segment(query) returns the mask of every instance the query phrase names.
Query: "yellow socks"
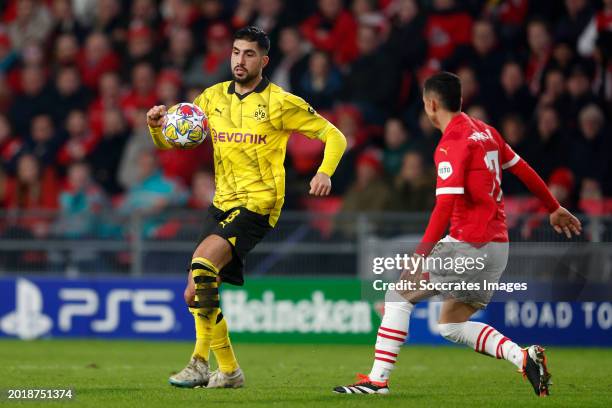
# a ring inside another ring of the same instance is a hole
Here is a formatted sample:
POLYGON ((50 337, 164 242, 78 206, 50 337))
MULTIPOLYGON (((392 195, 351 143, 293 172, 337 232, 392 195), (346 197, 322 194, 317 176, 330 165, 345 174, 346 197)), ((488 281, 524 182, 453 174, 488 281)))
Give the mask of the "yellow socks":
POLYGON ((234 371, 239 367, 231 344, 226 321, 220 312, 217 319, 217 323, 213 329, 213 336, 210 345, 217 361, 219 370, 225 373, 230 373, 234 371))
POLYGON ((189 309, 194 317, 196 334, 196 343, 193 356, 207 361, 213 335, 213 330, 216 324, 220 304, 217 277, 219 273, 217 269, 210 261, 205 258, 198 257, 192 259, 191 269, 195 287, 195 300, 189 309))

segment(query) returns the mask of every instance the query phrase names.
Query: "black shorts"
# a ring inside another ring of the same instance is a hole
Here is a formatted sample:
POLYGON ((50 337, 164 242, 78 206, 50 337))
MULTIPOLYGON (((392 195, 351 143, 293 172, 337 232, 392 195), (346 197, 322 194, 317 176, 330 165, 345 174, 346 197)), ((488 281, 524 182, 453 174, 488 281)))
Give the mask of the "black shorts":
POLYGON ((269 223, 269 216, 259 214, 242 207, 233 208, 227 211, 223 211, 211 205, 208 209, 208 213, 204 223, 204 227, 197 244, 196 247, 207 237, 214 234, 220 236, 228 241, 232 247, 233 256, 231 261, 224 267, 219 272, 222 282, 240 286, 244 285, 244 268, 246 256, 264 237, 272 228, 269 223))

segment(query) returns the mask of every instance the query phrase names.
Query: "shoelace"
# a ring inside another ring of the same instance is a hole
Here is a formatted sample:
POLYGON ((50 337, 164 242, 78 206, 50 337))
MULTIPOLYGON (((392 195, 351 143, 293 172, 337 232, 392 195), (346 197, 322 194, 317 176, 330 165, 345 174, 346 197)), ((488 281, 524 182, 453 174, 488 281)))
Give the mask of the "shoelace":
POLYGON ((368 375, 358 373, 357 375, 358 381, 351 385, 359 385, 369 383, 375 385, 379 387, 383 387, 387 386, 387 382, 379 382, 371 380, 368 375))

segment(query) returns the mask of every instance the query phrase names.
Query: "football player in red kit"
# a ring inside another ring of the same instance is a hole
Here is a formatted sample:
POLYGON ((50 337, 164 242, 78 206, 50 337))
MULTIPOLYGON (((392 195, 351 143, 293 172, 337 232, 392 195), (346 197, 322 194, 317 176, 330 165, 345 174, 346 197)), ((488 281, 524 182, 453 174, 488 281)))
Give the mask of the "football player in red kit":
POLYGON ((461 80, 453 73, 443 72, 434 75, 425 82, 423 96, 425 111, 432 124, 444 133, 433 155, 437 171, 436 203, 423 238, 412 258, 413 268, 404 272, 399 279, 416 282, 423 280, 436 285, 404 291, 387 291, 383 318, 377 336, 373 367, 368 375, 359 375, 359 381, 351 385, 335 387, 334 392, 352 394, 385 394, 389 392, 388 381, 402 345, 407 339, 410 315, 416 302, 440 294, 444 299, 438 324, 439 333, 450 341, 467 345, 479 353, 507 360, 516 366, 530 382, 537 396, 548 396, 550 380, 544 349, 538 345, 522 348, 489 325, 468 320, 473 314, 487 305, 494 291, 481 286, 471 286, 477 290, 465 290, 465 283, 498 282, 506 266, 508 258, 508 235, 505 217, 501 184, 501 170, 507 170, 515 175, 544 203, 550 214, 550 223, 556 232, 564 234, 569 238, 581 233, 581 225, 578 219, 560 205, 534 170, 508 146, 498 132, 492 127, 461 112, 461 80), (436 257, 446 259, 480 259, 482 268, 448 270, 435 263, 431 268, 428 260, 436 257), (443 237, 448 227, 450 233, 443 237))

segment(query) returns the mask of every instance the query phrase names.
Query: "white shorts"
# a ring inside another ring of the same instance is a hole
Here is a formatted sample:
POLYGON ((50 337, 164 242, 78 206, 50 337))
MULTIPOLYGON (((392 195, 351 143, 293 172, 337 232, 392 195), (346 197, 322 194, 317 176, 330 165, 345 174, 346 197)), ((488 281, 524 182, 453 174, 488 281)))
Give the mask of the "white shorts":
POLYGON ((487 283, 498 283, 507 265, 509 248, 508 242, 491 242, 479 247, 457 240, 448 235, 439 241, 425 261, 424 271, 429 272, 429 281, 437 287, 442 287, 440 294, 447 298, 453 298, 478 308, 484 308, 489 303, 494 291, 487 288, 487 283))

